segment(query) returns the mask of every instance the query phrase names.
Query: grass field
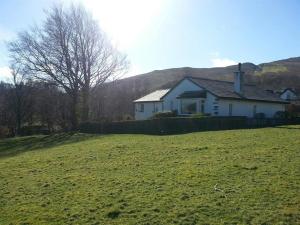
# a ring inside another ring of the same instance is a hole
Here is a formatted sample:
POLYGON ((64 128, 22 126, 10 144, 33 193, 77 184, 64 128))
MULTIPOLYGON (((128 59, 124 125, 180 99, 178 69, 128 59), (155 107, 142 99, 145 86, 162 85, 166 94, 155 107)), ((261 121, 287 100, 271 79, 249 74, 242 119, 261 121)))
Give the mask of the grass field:
POLYGON ((274 128, 205 132, 165 136, 137 135, 108 135, 64 134, 49 136, 36 136, 8 139, 0 141, 0 224, 144 224, 300 224, 300 126, 287 126, 274 128))

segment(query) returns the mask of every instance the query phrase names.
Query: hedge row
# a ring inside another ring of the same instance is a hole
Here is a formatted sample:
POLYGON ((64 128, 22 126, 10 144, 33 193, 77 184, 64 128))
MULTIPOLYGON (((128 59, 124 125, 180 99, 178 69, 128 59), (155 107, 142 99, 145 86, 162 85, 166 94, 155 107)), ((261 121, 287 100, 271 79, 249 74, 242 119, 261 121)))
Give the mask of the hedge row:
POLYGON ((264 127, 288 124, 300 124, 300 119, 294 120, 294 121, 282 119, 249 119, 245 117, 222 117, 186 118, 180 118, 164 118, 147 120, 133 121, 111 122, 104 123, 90 122, 82 123, 80 126, 80 132, 87 133, 100 133, 104 134, 115 133, 149 134, 175 134, 191 132, 198 131, 221 130, 235 129, 264 127))
POLYGON ((130 133, 153 134, 170 134, 183 133, 197 131, 211 130, 234 129, 243 128, 246 126, 246 122, 245 118, 241 117, 223 118, 216 118, 213 117, 209 118, 164 118, 147 120, 133 121, 128 121, 105 123, 100 123, 90 122, 84 123, 80 125, 80 131, 86 133, 130 133))

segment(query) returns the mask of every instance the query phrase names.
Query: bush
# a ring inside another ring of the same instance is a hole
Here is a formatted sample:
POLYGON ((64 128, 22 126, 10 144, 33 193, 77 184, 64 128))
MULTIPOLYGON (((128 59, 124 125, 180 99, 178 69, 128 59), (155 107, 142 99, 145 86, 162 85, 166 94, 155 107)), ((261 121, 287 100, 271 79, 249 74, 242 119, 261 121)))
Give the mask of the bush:
POLYGON ((254 116, 254 118, 259 119, 264 119, 265 118, 265 114, 263 113, 256 113, 254 116))
POLYGON ((6 138, 12 136, 11 132, 9 128, 4 126, 0 126, 0 138, 6 138))
POLYGON ((292 111, 279 111, 274 114, 274 118, 279 119, 293 119, 297 118, 297 113, 292 111))
POLYGON ((197 114, 192 114, 191 117, 194 118, 199 118, 208 117, 211 115, 207 113, 195 113, 197 114))
POLYGON ((177 116, 177 112, 175 111, 165 111, 163 112, 159 112, 153 115, 153 118, 162 118, 175 117, 177 116))
POLYGON ((288 118, 288 112, 284 111, 277 111, 274 115, 273 117, 277 119, 284 119, 288 118))
POLYGON ((50 132, 48 128, 44 126, 36 125, 32 126, 25 126, 20 129, 19 134, 19 135, 24 136, 40 134, 44 134, 45 135, 50 134, 50 132))

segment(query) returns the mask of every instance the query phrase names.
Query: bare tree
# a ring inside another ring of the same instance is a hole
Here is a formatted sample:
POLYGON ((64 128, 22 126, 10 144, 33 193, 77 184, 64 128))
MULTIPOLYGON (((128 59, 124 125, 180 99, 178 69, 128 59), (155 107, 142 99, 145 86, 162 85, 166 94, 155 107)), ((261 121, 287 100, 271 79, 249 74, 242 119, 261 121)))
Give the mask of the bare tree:
POLYGON ((16 68, 15 66, 11 66, 11 70, 13 79, 14 89, 14 101, 16 120, 17 129, 17 134, 19 133, 21 128, 22 120, 24 116, 23 104, 24 102, 24 76, 21 72, 20 74, 20 68, 16 68))
POLYGON ((118 52, 108 39, 97 23, 87 11, 81 5, 75 6, 73 5, 65 9, 61 5, 57 5, 47 12, 47 16, 46 20, 41 27, 35 27, 30 30, 19 34, 18 39, 9 44, 9 49, 12 60, 23 68, 31 77, 55 84, 63 89, 72 98, 71 117, 71 121, 73 129, 77 129, 78 118, 81 113, 81 121, 88 120, 89 112, 89 99, 91 88, 99 86, 108 80, 117 78, 122 72, 126 70, 128 64, 125 56, 118 52), (79 103, 81 103, 81 109, 79 103))

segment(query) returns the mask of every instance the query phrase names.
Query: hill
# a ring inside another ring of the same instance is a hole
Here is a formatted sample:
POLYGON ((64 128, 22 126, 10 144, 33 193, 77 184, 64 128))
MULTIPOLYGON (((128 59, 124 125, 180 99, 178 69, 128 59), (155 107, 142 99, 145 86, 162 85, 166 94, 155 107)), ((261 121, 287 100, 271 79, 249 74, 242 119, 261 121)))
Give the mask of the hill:
MULTIPOLYGON (((157 70, 147 73, 119 80, 115 82, 108 84, 104 90, 96 91, 94 97, 97 103, 94 107, 95 112, 98 108, 99 113, 103 113, 103 116, 118 118, 125 114, 134 115, 132 101, 148 93, 161 88, 167 88, 172 86, 181 79, 186 76, 190 76, 206 78, 232 81, 233 77, 233 72, 236 71, 236 66, 229 66, 227 67, 205 68, 192 68, 188 67, 167 69, 163 70, 157 70)), ((255 84, 267 89, 273 89, 278 90, 290 87, 300 91, 300 57, 297 57, 256 65, 252 63, 243 63, 242 67, 245 72, 245 78, 246 82, 255 84)))
POLYGON ((299 144, 300 126, 285 126, 272 128, 207 132, 165 136, 135 135, 117 135, 97 136, 78 134, 73 135, 63 134, 48 136, 37 136, 0 140, 0 224, 175 224, 290 224, 299 224, 300 216, 299 192, 300 178, 300 169, 299 144))

